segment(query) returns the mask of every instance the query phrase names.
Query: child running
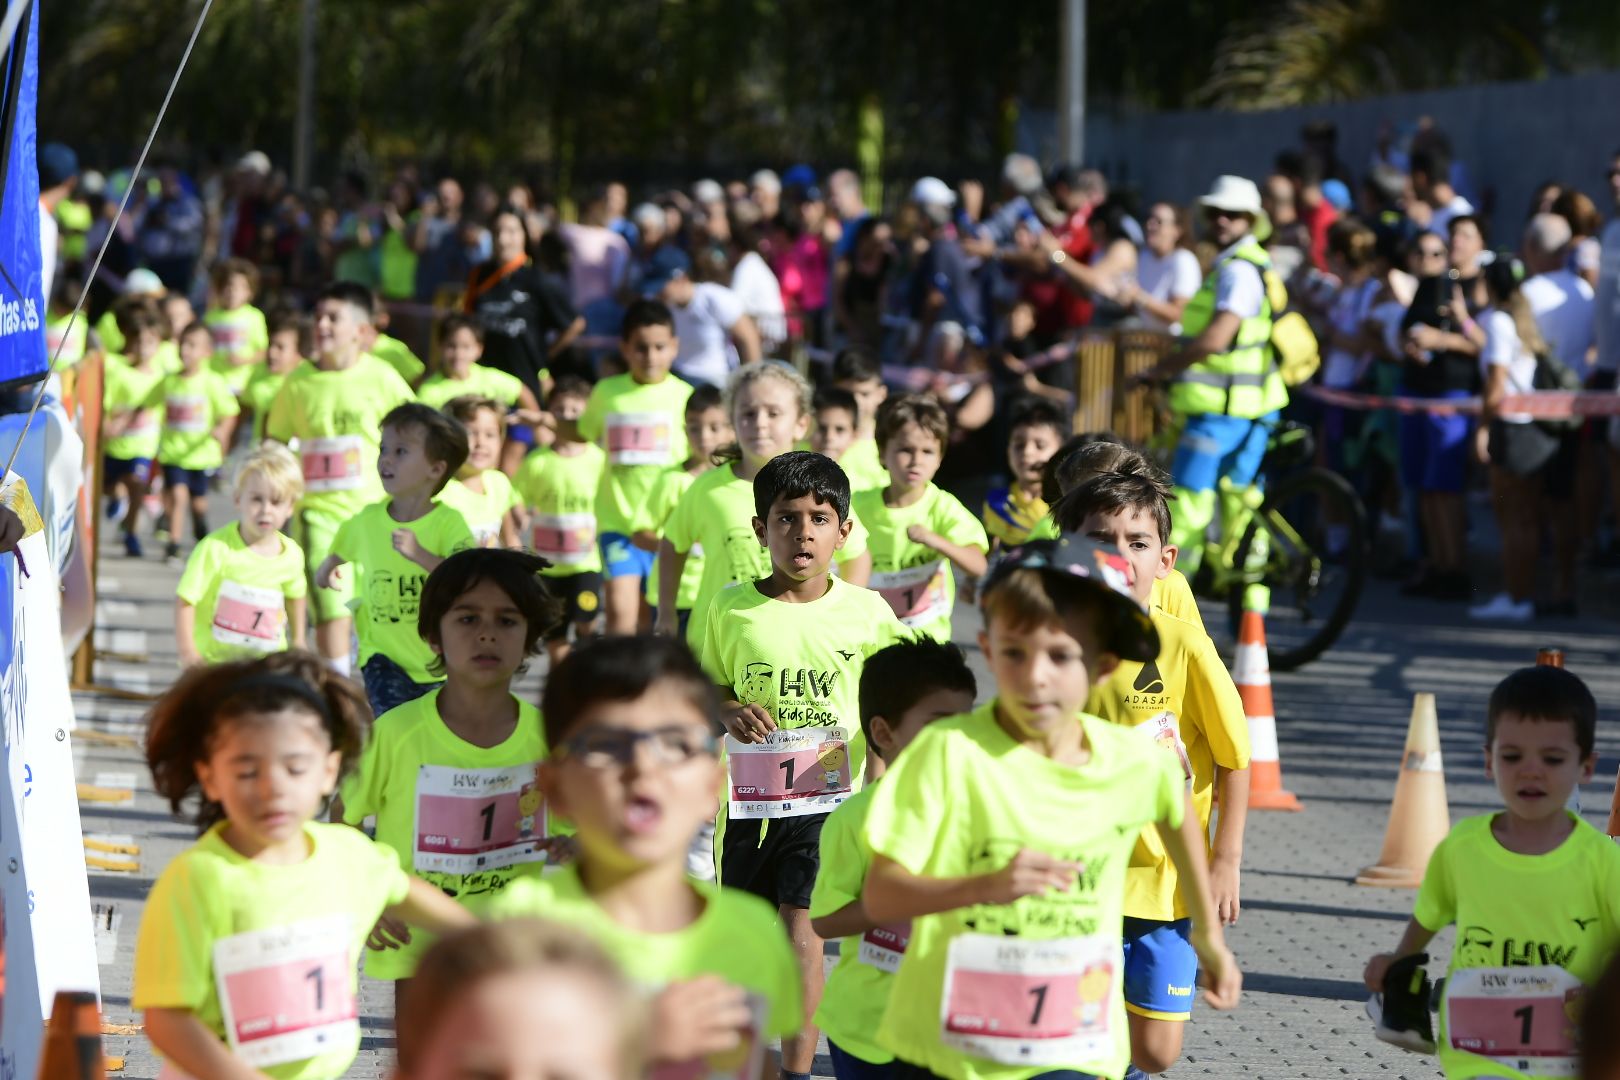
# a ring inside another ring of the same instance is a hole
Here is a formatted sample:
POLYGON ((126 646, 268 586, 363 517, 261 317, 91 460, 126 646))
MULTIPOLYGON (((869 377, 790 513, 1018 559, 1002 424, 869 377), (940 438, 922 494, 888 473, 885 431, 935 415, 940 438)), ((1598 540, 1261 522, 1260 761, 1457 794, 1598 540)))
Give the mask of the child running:
POLYGON ((451 398, 438 407, 462 425, 468 436, 468 456, 455 477, 442 491, 439 499, 463 513, 478 546, 497 546, 515 549, 521 546, 516 508, 520 505, 520 498, 512 480, 500 468, 502 450, 507 426, 507 411, 494 398, 471 396, 451 398))
MULTIPOLYGON (((753 529, 771 564, 768 575, 720 590, 706 611, 699 657, 724 694, 729 797, 717 829, 720 881, 756 894, 776 906, 798 953, 806 1010, 813 1014, 824 982, 823 943, 810 925, 808 910, 818 867, 820 833, 827 814, 859 787, 866 763, 865 740, 859 723, 858 690, 865 657, 912 636, 879 595, 832 576, 833 557, 850 533, 848 480, 835 462, 812 452, 790 451, 769 461, 755 477, 753 529)), ((817 1033, 808 1026, 783 1053, 787 1080, 802 1080, 813 1064, 817 1033)))
POLYGON ((713 812, 724 774, 717 755, 718 708, 712 683, 683 644, 662 638, 626 637, 594 641, 576 650, 549 675, 540 704, 551 755, 539 768, 545 803, 577 828, 578 860, 555 873, 515 882, 492 900, 486 914, 496 918, 539 916, 576 928, 606 947, 635 983, 654 992, 651 1031, 646 1041, 653 1075, 774 1079, 776 1063, 766 1060, 766 1040, 796 1033, 804 1018, 792 951, 771 909, 752 895, 688 879, 686 856, 692 837, 713 812))
MULTIPOLYGON (((1572 791, 1594 775, 1597 706, 1582 679, 1560 668, 1540 666, 1514 671, 1496 686, 1489 699, 1485 730, 1486 772, 1495 785, 1504 809, 1459 821, 1433 852, 1417 896, 1414 912, 1394 952, 1373 955, 1364 972, 1379 1037, 1408 1049, 1437 1053, 1446 1078, 1487 1077, 1526 1080, 1601 1074, 1581 1072, 1569 1009, 1598 979, 1620 942, 1620 920, 1614 900, 1620 893, 1620 847, 1566 807, 1572 791), (1452 923, 1459 927, 1441 1000, 1438 1039, 1432 1038, 1425 948, 1438 932, 1452 923)), ((1596 1019, 1612 1026, 1612 1013, 1596 1019)))
MULTIPOLYGON (((809 449, 840 463, 854 442, 859 424, 859 407, 853 394, 846 390, 832 386, 824 386, 817 389, 813 399, 813 422, 809 439, 809 449)), ((857 494, 862 489, 851 487, 857 494)))
POLYGON ((949 441, 949 420, 944 408, 930 395, 912 394, 886 400, 877 413, 876 439, 889 480, 885 487, 855 493, 851 505, 869 531, 868 546, 874 562, 869 587, 879 592, 905 625, 940 642, 950 642, 956 589, 955 570, 973 579, 986 573, 989 542, 982 525, 958 499, 932 484, 949 441))
POLYGON ((149 717, 146 753, 156 791, 178 812, 195 798, 201 839, 167 866, 148 895, 137 944, 132 1005, 143 1011, 146 1032, 166 1063, 165 1073, 201 1078, 266 1076, 284 1080, 327 1080, 345 1075, 359 1048, 357 956, 377 919, 384 914, 441 933, 472 922, 465 910, 432 886, 403 874, 391 853, 355 830, 313 820, 355 756, 370 716, 357 688, 306 652, 287 652, 257 660, 193 668, 160 698, 149 717))
POLYGON ((165 374, 155 358, 167 332, 161 309, 155 299, 143 297, 121 301, 114 310, 125 350, 124 355, 109 354, 104 366, 103 399, 103 481, 108 499, 107 518, 118 519, 126 555, 137 559, 144 553, 136 532, 161 434, 161 402, 153 398, 165 374))
POLYGON ((264 440, 266 423, 271 406, 290 374, 296 369, 313 367, 304 358, 307 351, 305 323, 296 312, 283 310, 272 314, 267 320, 268 338, 264 364, 255 367, 241 395, 243 410, 251 414, 253 443, 258 444, 264 440))
MULTIPOLYGON (((696 479, 714 467, 713 457, 726 445, 736 440, 720 389, 706 384, 694 388, 686 403, 684 419, 689 455, 682 466, 665 471, 651 495, 651 527, 637 534, 634 540, 639 548, 656 553, 660 550, 660 534, 681 499, 696 479)), ((703 574, 704 557, 701 545, 694 545, 687 557, 675 598, 677 632, 684 637, 687 633, 691 612, 703 574)), ((659 578, 663 570, 662 560, 655 560, 647 581, 646 598, 656 621, 659 598, 659 578)))
POLYGON ((418 400, 433 407, 442 409, 454 398, 468 396, 492 399, 499 403, 503 414, 516 410, 522 423, 531 424, 539 422, 539 405, 532 391, 517 377, 479 363, 483 354, 484 336, 483 326, 476 318, 458 313, 444 317, 439 326, 440 370, 423 381, 417 390, 418 400))
MULTIPOLYGON (((838 965, 831 971, 815 1021, 827 1036, 835 1076, 840 1080, 880 1080, 893 1075, 893 1055, 873 1041, 874 1026, 887 1007, 890 987, 909 938, 909 924, 885 926, 868 919, 860 899, 871 857, 861 838, 875 782, 852 795, 829 815, 822 829, 819 870, 810 905, 813 928, 820 937, 840 940, 838 965)), ((922 729, 939 719, 972 711, 977 683, 959 648, 930 640, 887 647, 868 658, 860 679, 861 722, 871 752, 878 761, 891 764, 922 729)))
POLYGON ((1066 438, 1067 426, 1057 406, 1045 399, 1030 397, 1013 407, 1008 450, 1008 464, 1012 479, 1008 486, 993 488, 985 498, 982 517, 986 531, 998 547, 1023 543, 1050 509, 1042 497, 1042 475, 1046 464, 1066 438))
POLYGON ((1194 918, 1193 942, 1207 974, 1206 1000, 1219 1009, 1236 1005, 1241 981, 1211 900, 1198 820, 1176 763, 1139 736, 1082 711, 1092 688, 1121 660, 1153 660, 1160 646, 1152 623, 1128 591, 1130 566, 1116 553, 1073 535, 1016 547, 992 566, 983 591, 985 626, 979 641, 996 681, 997 696, 972 712, 924 727, 871 798, 863 837, 873 854, 862 897, 866 917, 883 926, 911 919, 911 935, 876 1035, 877 1045, 896 1056, 898 1076, 982 1080, 1075 1076, 1120 1080, 1130 1062, 1122 986, 1122 912, 1128 856, 1142 827, 1156 824, 1179 873, 1179 885, 1194 918))
POLYGON ((202 321, 211 334, 213 350, 211 357, 213 371, 222 377, 234 394, 241 394, 265 356, 269 341, 267 324, 263 312, 253 304, 259 281, 258 269, 252 262, 241 258, 228 258, 216 264, 210 275, 212 305, 205 311, 202 321))
POLYGON ((418 631, 420 600, 427 575, 455 551, 475 546, 469 526, 459 511, 435 499, 467 456, 467 434, 458 422, 420 403, 411 402, 398 406, 382 418, 378 472, 387 498, 364 508, 339 528, 329 553, 316 572, 316 587, 332 590, 337 569, 352 563, 353 588, 359 598, 357 631, 361 672, 374 713, 380 715, 435 688, 441 679, 431 671, 435 654, 418 631))
POLYGON ((889 478, 882 464, 875 436, 877 410, 887 397, 888 389, 882 379, 881 367, 876 356, 862 346, 850 346, 840 351, 834 358, 831 370, 831 385, 854 396, 857 406, 856 427, 851 441, 842 457, 835 457, 850 478, 852 490, 861 491, 886 485, 889 478))
POLYGON ((195 539, 207 536, 207 495, 215 473, 223 463, 240 408, 225 378, 205 366, 214 352, 214 341, 207 327, 195 321, 179 333, 181 370, 167 375, 154 390, 154 404, 162 404, 164 419, 157 454, 164 481, 163 499, 171 538, 165 548, 165 559, 178 566, 181 548, 178 541, 190 512, 195 539))
POLYGON ((570 629, 576 640, 585 641, 601 632, 602 557, 597 538, 594 511, 602 488, 606 456, 601 448, 583 439, 578 426, 592 390, 580 376, 565 375, 557 377, 547 402, 555 423, 555 438, 550 446, 536 449, 526 459, 516 478, 516 488, 528 518, 525 531, 531 549, 551 564, 543 573, 563 606, 562 616, 545 633, 549 662, 554 666, 568 654, 570 629))
MULTIPOLYGON (((1133 597, 1148 608, 1161 645, 1157 656, 1144 662, 1125 660, 1091 692, 1086 711, 1131 729, 1170 755, 1190 793, 1202 836, 1208 836, 1214 802, 1222 809, 1207 854, 1214 913, 1224 925, 1235 923, 1239 914, 1240 873, 1249 791, 1249 735, 1243 702, 1210 637, 1201 629, 1151 605, 1153 581, 1163 579, 1174 566, 1168 485, 1141 475, 1101 473, 1082 484, 1059 502, 1052 515, 1060 528, 1117 548, 1133 568, 1133 597)), ((1191 944, 1190 906, 1177 889, 1177 871, 1157 830, 1142 830, 1126 871, 1124 981, 1134 1066, 1143 1073, 1160 1073, 1178 1060, 1193 1001, 1198 959, 1191 944)))
MULTIPOLYGON (((345 780, 331 818, 358 827, 367 817, 376 817, 376 840, 396 853, 402 870, 416 874, 462 904, 494 893, 523 877, 538 875, 547 858, 549 829, 534 770, 547 753, 538 710, 511 693, 511 684, 556 616, 556 606, 538 575, 544 560, 521 552, 477 548, 452 555, 426 578, 416 628, 436 656, 431 671, 444 677, 443 685, 377 718, 356 770, 345 780)), ((428 942, 385 917, 373 932, 365 958, 366 976, 396 982, 396 1010, 428 942)))
POLYGON ((302 476, 296 458, 284 447, 272 444, 257 449, 244 461, 236 477, 234 499, 239 519, 203 537, 193 550, 176 590, 176 638, 181 666, 245 658, 283 650, 305 646, 306 583, 302 551, 282 532, 302 491, 302 476))

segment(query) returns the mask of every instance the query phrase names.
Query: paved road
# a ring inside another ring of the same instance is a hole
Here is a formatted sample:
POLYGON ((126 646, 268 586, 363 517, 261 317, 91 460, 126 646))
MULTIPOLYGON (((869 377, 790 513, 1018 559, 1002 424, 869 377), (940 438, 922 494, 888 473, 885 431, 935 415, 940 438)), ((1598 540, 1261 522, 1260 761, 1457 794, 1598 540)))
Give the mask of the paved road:
MULTIPOLYGON (((1349 878, 1377 858, 1414 692, 1437 694, 1452 820, 1495 808, 1495 789, 1484 779, 1480 749, 1486 695, 1505 670, 1531 661, 1539 645, 1562 645, 1570 668, 1587 678, 1607 712, 1597 779, 1583 794, 1589 821, 1604 824, 1620 751, 1614 706, 1620 699, 1620 640, 1614 621, 1572 620, 1507 631, 1470 625, 1458 607, 1402 600, 1383 584, 1375 585, 1339 648, 1303 671, 1276 677, 1276 701, 1286 782, 1307 804, 1303 813, 1251 815, 1245 856, 1243 917, 1230 938, 1247 976, 1243 1007, 1227 1015, 1199 1009, 1188 1033, 1184 1058, 1167 1076, 1254 1080, 1365 1077, 1437 1078, 1432 1062, 1377 1043, 1364 1016, 1360 972, 1367 954, 1393 945, 1413 902, 1411 893, 1354 887, 1349 878)), ((192 841, 193 831, 154 796, 135 748, 91 740, 90 735, 139 736, 142 705, 103 694, 77 694, 76 710, 86 737, 75 740, 83 780, 108 786, 133 781, 131 802, 82 806, 86 833, 130 836, 142 846, 138 872, 96 872, 90 891, 117 934, 101 970, 108 1022, 138 1023, 129 1006, 135 934, 144 896, 166 861, 192 841)), ((103 557, 98 645, 110 655, 96 668, 99 681, 132 690, 160 689, 175 671, 170 614, 178 571, 109 554, 103 557)), ((364 1048, 351 1077, 385 1077, 391 1049, 391 992, 379 984, 363 987, 364 1048)), ((111 1036, 108 1053, 127 1056, 126 1077, 154 1077, 157 1063, 143 1037, 111 1036)), ((960 613, 958 640, 971 643, 977 616, 960 613)), ((1438 964, 1450 953, 1449 933, 1432 949, 1438 964)), ((1620 588, 1612 578, 1590 581, 1591 590, 1620 588)), ((523 692, 536 693, 539 673, 530 676, 523 692)), ((819 1075, 831 1076, 823 1057, 819 1075)))

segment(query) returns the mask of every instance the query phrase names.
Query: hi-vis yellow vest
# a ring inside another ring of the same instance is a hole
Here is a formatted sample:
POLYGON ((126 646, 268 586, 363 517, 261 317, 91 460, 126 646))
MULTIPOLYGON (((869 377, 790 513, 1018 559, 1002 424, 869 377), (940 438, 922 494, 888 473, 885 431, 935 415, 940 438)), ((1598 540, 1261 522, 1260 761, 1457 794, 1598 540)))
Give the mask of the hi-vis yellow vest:
POLYGON ((1232 345, 1226 352, 1211 355, 1189 367, 1169 390, 1169 405, 1174 411, 1186 414, 1224 414, 1242 418, 1258 418, 1281 408, 1289 402, 1286 386, 1275 361, 1271 341, 1274 313, 1287 305, 1286 291, 1275 273, 1270 272, 1270 258, 1252 235, 1241 242, 1231 254, 1216 264, 1184 309, 1181 320, 1183 337, 1191 339, 1203 331, 1213 318, 1218 274, 1229 259, 1242 259, 1260 270, 1265 286, 1265 297, 1259 314, 1242 320, 1232 345))

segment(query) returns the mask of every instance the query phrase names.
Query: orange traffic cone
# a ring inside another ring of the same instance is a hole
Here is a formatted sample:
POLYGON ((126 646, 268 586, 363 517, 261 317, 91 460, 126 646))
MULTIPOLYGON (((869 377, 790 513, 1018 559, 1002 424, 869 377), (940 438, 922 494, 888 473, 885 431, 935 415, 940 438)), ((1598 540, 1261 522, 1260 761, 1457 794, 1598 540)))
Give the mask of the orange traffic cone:
POLYGON ((1303 808, 1297 797, 1283 787, 1263 615, 1255 606, 1249 606, 1243 613, 1233 669, 1233 680, 1241 696, 1247 720, 1251 747, 1249 807, 1253 809, 1298 811, 1303 808))
POLYGON ((1450 828, 1434 694, 1415 694, 1401 770, 1397 781, 1383 847, 1377 865, 1363 869, 1356 879, 1358 885, 1416 888, 1421 883, 1431 854, 1450 828))
POLYGON ((59 991, 55 997, 40 1059, 38 1080, 105 1080, 105 1060, 102 1053, 101 1024, 96 994, 83 991, 59 991))

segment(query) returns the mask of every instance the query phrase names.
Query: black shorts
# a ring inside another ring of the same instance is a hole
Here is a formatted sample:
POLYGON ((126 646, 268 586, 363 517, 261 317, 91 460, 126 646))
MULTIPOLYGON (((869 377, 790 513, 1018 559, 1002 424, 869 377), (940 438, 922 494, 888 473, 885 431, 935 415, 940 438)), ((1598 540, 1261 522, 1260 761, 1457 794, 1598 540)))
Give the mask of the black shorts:
POLYGON ((573 575, 545 578, 547 587, 564 605, 563 617, 545 636, 546 642, 567 640, 570 625, 582 631, 587 630, 599 619, 601 612, 601 593, 603 577, 600 572, 591 571, 573 575))
POLYGON ((770 820, 761 838, 761 826, 768 823, 756 819, 726 820, 720 864, 720 880, 723 885, 744 890, 760 897, 776 907, 809 908, 811 893, 818 873, 820 836, 827 814, 770 820))
POLYGON ((1489 453, 1492 464, 1517 477, 1527 477, 1539 474, 1553 459, 1559 449, 1561 439, 1533 423, 1516 423, 1494 420, 1489 428, 1489 453))

